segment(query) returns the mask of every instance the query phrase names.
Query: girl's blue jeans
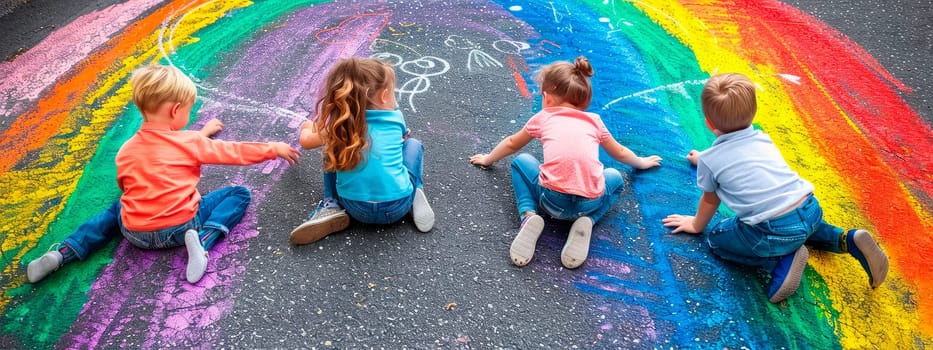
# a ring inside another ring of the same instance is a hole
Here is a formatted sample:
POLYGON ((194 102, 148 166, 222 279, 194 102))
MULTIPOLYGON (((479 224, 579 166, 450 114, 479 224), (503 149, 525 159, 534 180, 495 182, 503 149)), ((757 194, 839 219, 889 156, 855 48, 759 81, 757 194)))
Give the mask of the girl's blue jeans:
MULTIPOLYGON (((351 217, 360 222, 372 224, 387 224, 396 222, 400 220, 411 211, 414 198, 414 190, 409 196, 396 200, 384 202, 375 202, 351 200, 340 197, 336 189, 336 173, 324 171, 323 175, 324 191, 324 200, 322 204, 326 205, 334 201, 344 208, 351 217)), ((424 146, 418 139, 408 138, 403 143, 403 164, 407 169, 411 183, 415 189, 423 188, 423 164, 424 146)))
POLYGON ((605 187, 604 194, 597 198, 588 198, 577 195, 561 193, 544 187, 539 184, 540 162, 530 154, 522 153, 515 157, 511 163, 512 182, 519 216, 528 211, 535 211, 539 208, 545 213, 556 219, 563 220, 575 220, 580 217, 589 216, 595 224, 606 213, 621 194, 623 181, 622 177, 618 170, 611 168, 604 169, 605 187))
POLYGON ((793 253, 802 245, 806 244, 814 249, 839 253, 843 252, 840 240, 843 230, 824 221, 822 210, 817 199, 811 194, 802 204, 792 211, 754 225, 749 225, 734 217, 726 218, 712 224, 706 229, 708 243, 714 254, 726 260, 749 266, 759 266, 769 271, 773 269, 782 256, 793 253))
MULTIPOLYGON (((189 221, 179 225, 154 231, 130 231, 123 226, 120 214, 120 201, 116 202, 107 209, 86 221, 64 240, 63 244, 72 250, 80 260, 84 260, 90 253, 103 247, 112 239, 121 234, 133 245, 143 249, 157 249, 184 246, 184 233, 190 229, 198 230, 202 237, 208 230, 215 230, 224 235, 229 234, 229 228, 235 226, 242 218, 251 200, 251 194, 247 188, 239 186, 224 187, 201 197, 197 214, 189 221)), ((211 246, 205 246, 206 251, 211 246)))

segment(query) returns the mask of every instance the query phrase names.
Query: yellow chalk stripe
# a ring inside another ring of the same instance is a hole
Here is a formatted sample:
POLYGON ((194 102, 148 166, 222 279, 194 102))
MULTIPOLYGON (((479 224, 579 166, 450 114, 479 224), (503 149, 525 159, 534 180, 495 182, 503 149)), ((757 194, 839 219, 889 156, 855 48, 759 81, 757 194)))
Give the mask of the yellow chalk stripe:
MULTIPOLYGON (((711 74, 719 72, 736 72, 744 74, 760 85, 761 90, 758 96, 759 107, 756 122, 767 131, 792 167, 815 185, 826 216, 827 221, 867 227, 868 219, 849 204, 854 196, 850 189, 838 185, 846 183, 835 169, 820 155, 819 147, 812 142, 807 127, 796 117, 789 117, 788 112, 796 110, 792 101, 785 93, 773 69, 768 66, 756 66, 738 54, 742 40, 737 29, 741 18, 736 18, 736 14, 727 12, 728 6, 705 6, 689 10, 678 4, 664 0, 633 1, 633 4, 694 52, 701 68, 711 74), (716 22, 707 24, 702 18, 715 18, 716 22), (701 19, 695 15, 699 12, 704 12, 701 19)), ((892 283, 878 290, 869 292, 864 273, 854 260, 834 255, 828 258, 814 259, 811 264, 830 285, 829 289, 834 308, 839 311, 837 329, 839 341, 844 348, 863 348, 881 344, 902 348, 912 347, 912 340, 902 334, 917 334, 919 319, 916 310, 905 310, 900 299, 902 293, 889 287, 895 285, 902 291, 894 265, 888 275, 892 283), (889 332, 892 327, 905 330, 905 333, 889 332)))

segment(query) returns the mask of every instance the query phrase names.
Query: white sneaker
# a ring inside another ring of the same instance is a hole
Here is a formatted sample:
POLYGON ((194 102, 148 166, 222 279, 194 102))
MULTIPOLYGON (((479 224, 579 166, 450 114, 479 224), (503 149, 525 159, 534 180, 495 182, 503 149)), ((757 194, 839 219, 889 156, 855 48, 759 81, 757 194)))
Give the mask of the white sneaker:
POLYGON ((185 234, 185 243, 188 254, 188 261, 186 274, 187 280, 191 283, 196 283, 202 278, 206 271, 208 260, 208 254, 204 249, 196 230, 188 230, 185 234))
POLYGON ((30 283, 35 283, 41 280, 52 272, 57 270, 62 265, 63 257, 61 253, 57 250, 53 250, 46 253, 41 257, 30 262, 27 268, 27 278, 30 283))
POLYGON ((510 247, 510 258, 515 265, 521 267, 526 265, 532 260, 535 250, 537 241, 544 228, 544 222, 541 216, 535 214, 526 217, 522 223, 519 231, 512 243, 510 247))
POLYGON ((431 230, 435 222, 435 215, 422 189, 420 188, 415 190, 415 196, 412 207, 412 214, 415 225, 418 230, 422 232, 427 232, 431 230))
POLYGON ((563 265, 569 269, 574 269, 582 265, 588 255, 593 222, 591 218, 584 216, 577 219, 572 225, 566 242, 561 254, 561 260, 563 265))

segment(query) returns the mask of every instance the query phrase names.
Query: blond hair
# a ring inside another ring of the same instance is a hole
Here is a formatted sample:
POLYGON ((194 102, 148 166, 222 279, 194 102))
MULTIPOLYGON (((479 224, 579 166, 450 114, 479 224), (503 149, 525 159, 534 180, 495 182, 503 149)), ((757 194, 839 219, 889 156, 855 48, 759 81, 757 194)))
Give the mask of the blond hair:
POLYGON ((593 69, 588 60, 582 56, 578 56, 573 63, 562 61, 555 62, 546 66, 537 74, 536 79, 539 83, 542 92, 556 96, 581 110, 585 110, 589 106, 592 96, 592 88, 589 79, 594 73, 593 69))
POLYGON ((705 85, 701 94, 701 101, 703 113, 709 122, 718 130, 723 133, 727 133, 746 128, 752 124, 757 108, 754 85, 746 76, 736 73, 727 73, 710 77, 705 85))
POLYGON ((149 65, 136 69, 133 73, 130 81, 133 92, 132 96, 134 104, 144 113, 155 112, 164 102, 193 103, 198 93, 194 82, 182 72, 173 66, 157 65, 149 65))
POLYGON ((362 160, 363 152, 368 146, 368 125, 366 121, 366 111, 383 89, 390 89, 394 92, 395 75, 391 65, 377 59, 369 58, 351 58, 341 60, 331 69, 323 86, 317 106, 318 111, 314 126, 317 133, 324 135, 324 146, 322 152, 325 171, 346 171, 354 169, 362 160))

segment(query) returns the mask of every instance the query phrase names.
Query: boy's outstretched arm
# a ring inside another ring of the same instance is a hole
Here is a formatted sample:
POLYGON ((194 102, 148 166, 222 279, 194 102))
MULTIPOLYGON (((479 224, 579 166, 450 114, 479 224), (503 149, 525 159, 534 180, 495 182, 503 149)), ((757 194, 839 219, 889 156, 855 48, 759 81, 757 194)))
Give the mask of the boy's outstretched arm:
POLYGON ((603 141, 601 145, 611 157, 618 161, 638 169, 647 169, 653 167, 660 166, 662 158, 656 155, 653 155, 645 157, 639 157, 632 151, 619 143, 614 138, 610 138, 607 140, 603 141))
POLYGON ((287 144, 280 142, 269 142, 274 147, 279 158, 286 160, 291 166, 297 163, 300 156, 300 151, 294 148, 287 144))
POLYGON ((514 134, 509 136, 504 139, 488 154, 477 154, 470 157, 471 164, 486 167, 490 166, 499 160, 519 150, 532 140, 534 138, 523 128, 514 134))
POLYGON ((299 143, 302 148, 310 150, 311 149, 317 148, 323 145, 323 140, 320 134, 316 133, 314 129, 314 121, 308 120, 301 125, 299 133, 299 143))
POLYGON ((719 207, 720 199, 715 192, 704 192, 700 200, 695 216, 687 216, 676 214, 669 215, 661 221, 665 226, 675 228, 670 232, 674 234, 684 232, 695 234, 701 233, 706 227, 719 207))

